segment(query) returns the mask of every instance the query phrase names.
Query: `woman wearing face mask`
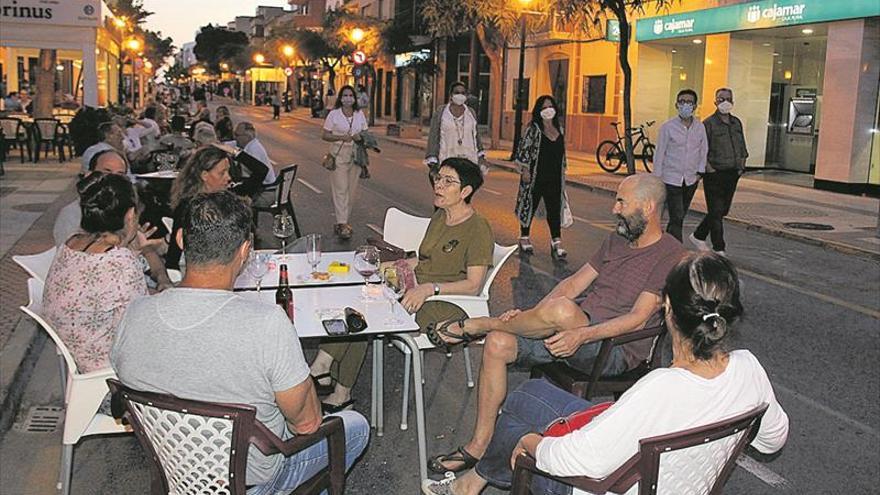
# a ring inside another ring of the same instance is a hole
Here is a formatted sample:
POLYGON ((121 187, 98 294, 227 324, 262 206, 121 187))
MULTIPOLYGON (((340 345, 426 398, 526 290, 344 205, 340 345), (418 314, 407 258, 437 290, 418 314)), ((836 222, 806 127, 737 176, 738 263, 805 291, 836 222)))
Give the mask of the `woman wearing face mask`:
POLYGON ((708 144, 705 127, 701 121, 693 116, 697 101, 697 93, 690 89, 683 89, 677 94, 676 101, 677 116, 665 122, 660 129, 654 157, 654 175, 660 178, 666 186, 667 194, 666 202, 669 219, 666 231, 681 241, 683 222, 698 185, 699 177, 705 172, 708 149, 708 144))
POLYGON ((568 253, 561 246, 561 231, 563 212, 568 207, 564 190, 566 163, 564 134, 559 122, 555 99, 549 95, 543 95, 538 98, 532 110, 532 120, 528 127, 517 151, 516 162, 519 167, 521 175, 520 185, 515 210, 520 223, 521 234, 519 242, 521 252, 529 254, 534 250, 529 238, 530 226, 539 203, 543 199, 551 237, 551 254, 554 259, 564 259, 568 253))
POLYGON ((367 121, 356 100, 356 93, 352 86, 346 85, 339 90, 334 109, 326 116, 322 139, 331 143, 329 152, 335 157, 335 169, 331 171, 331 189, 336 221, 334 231, 340 239, 347 240, 351 238, 353 230, 349 222, 361 169, 354 164, 354 141, 361 141, 361 132, 368 130, 367 121))
MULTIPOLYGON (((488 165, 485 159, 485 153, 479 136, 477 116, 473 109, 467 106, 467 87, 463 82, 457 81, 450 86, 450 102, 437 107, 432 117, 426 153, 424 162, 430 169, 431 173, 436 174, 439 164, 444 162, 448 158, 464 158, 479 165, 484 176, 488 170, 488 165)), ((429 178, 434 177, 429 173, 429 178)))

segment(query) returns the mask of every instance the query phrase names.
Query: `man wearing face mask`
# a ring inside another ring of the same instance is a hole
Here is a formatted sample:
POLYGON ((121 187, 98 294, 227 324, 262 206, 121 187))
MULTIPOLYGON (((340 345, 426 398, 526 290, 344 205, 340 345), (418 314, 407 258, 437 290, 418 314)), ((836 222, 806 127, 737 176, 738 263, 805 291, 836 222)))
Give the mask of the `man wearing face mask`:
POLYGON ((748 155, 741 121, 730 113, 733 107, 733 94, 730 88, 719 88, 715 94, 715 103, 717 111, 703 121, 708 139, 708 156, 704 178, 704 192, 707 204, 707 214, 689 239, 700 251, 710 251, 706 238, 711 234, 712 248, 720 254, 725 255, 725 242, 723 236, 723 218, 728 214, 739 178, 745 172, 745 162, 748 155))
POLYGON ((467 159, 474 163, 478 163, 483 174, 487 174, 488 166, 478 129, 477 117, 473 109, 467 106, 467 86, 458 80, 450 85, 450 102, 437 108, 432 117, 426 154, 424 162, 434 172, 445 159, 455 157, 467 159))
POLYGON ((699 176, 705 172, 708 147, 705 127, 700 120, 694 118, 694 111, 698 100, 696 92, 690 89, 683 89, 677 94, 676 101, 677 116, 665 122, 660 129, 654 159, 654 175, 658 177, 665 183, 667 191, 666 203, 669 219, 666 231, 681 241, 683 221, 686 215, 698 184, 699 176))

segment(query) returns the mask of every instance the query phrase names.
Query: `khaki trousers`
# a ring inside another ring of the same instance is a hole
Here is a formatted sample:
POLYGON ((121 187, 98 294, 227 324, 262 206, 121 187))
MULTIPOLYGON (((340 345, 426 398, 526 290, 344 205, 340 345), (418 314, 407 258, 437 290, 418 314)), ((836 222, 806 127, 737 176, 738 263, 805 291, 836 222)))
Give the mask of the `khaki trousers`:
POLYGON ((330 152, 336 154, 336 169, 331 172, 331 188, 336 224, 348 224, 358 186, 360 171, 360 167, 353 165, 354 149, 353 143, 345 143, 341 145, 333 142, 330 147, 330 152))

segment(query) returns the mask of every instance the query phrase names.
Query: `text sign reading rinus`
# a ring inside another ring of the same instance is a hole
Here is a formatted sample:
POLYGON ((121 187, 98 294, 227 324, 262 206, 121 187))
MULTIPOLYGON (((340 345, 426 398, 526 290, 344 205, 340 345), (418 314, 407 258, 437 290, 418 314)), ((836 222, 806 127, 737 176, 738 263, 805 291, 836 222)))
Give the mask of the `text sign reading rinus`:
POLYGON ((880 0, 767 0, 765 1, 744 3, 730 6, 681 13, 664 16, 639 19, 636 24, 636 41, 644 41, 736 31, 868 17, 880 15, 880 0))
POLYGON ((96 27, 101 25, 102 19, 102 8, 100 0, 0 0, 0 23, 22 23, 52 26, 62 25, 96 27))

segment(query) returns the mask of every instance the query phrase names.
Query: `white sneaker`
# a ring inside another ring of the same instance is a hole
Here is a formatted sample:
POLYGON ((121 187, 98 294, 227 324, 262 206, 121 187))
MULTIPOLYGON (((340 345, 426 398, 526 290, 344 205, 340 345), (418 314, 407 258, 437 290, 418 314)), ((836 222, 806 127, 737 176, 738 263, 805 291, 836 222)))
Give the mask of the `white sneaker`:
POLYGON ((727 257, 726 251, 722 250, 718 251, 715 251, 716 254, 721 256, 723 257, 727 257))
POLYGON ((688 240, 696 247, 698 251, 711 251, 711 249, 708 245, 706 241, 697 239, 693 233, 688 236, 688 240))
POLYGON ((425 495, 453 495, 452 488, 452 484, 456 479, 455 474, 451 472, 447 472, 444 479, 437 481, 429 479, 423 480, 421 487, 422 493, 425 495))

